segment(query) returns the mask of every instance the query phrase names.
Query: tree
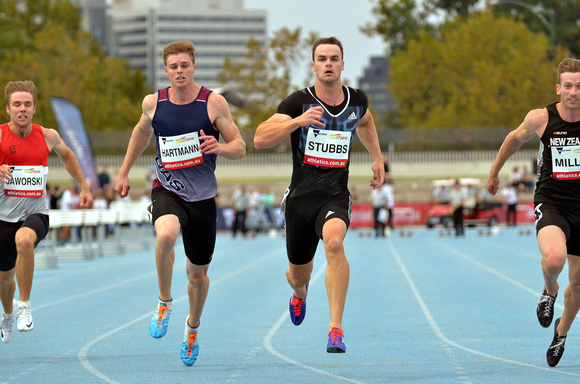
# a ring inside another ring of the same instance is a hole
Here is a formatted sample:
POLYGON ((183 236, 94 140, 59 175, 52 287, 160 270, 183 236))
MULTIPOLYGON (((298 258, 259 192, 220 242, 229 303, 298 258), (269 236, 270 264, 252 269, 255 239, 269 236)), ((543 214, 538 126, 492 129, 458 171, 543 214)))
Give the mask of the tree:
MULTIPOLYGON (((372 11, 377 17, 377 21, 364 26, 360 29, 369 35, 380 35, 392 52, 401 49, 406 49, 409 42, 416 39, 420 33, 428 33, 435 37, 439 37, 439 30, 441 26, 457 17, 466 17, 472 13, 482 11, 481 1, 477 0, 372 0, 376 3, 372 11)), ((580 12, 580 0, 563 1, 559 0, 516 0, 520 3, 524 3, 541 13, 553 9, 555 16, 555 44, 566 47, 574 57, 580 57, 580 30, 577 23, 580 12)), ((491 9, 499 15, 510 16, 522 21, 533 31, 549 36, 549 31, 534 12, 515 4, 502 4, 502 0, 494 0, 491 9)))
POLYGON ((532 33, 524 24, 504 17, 496 18, 489 12, 482 12, 447 23, 441 30, 441 39, 424 32, 417 41, 411 41, 406 51, 399 50, 393 55, 391 63, 391 82, 390 89, 399 106, 400 122, 405 127, 460 127, 515 126, 519 124, 529 109, 542 107, 555 100, 556 65, 565 55, 560 49, 556 63, 549 59, 550 48, 545 35, 532 33))
POLYGON ((142 99, 150 90, 143 75, 139 72, 132 72, 127 61, 117 58, 108 58, 101 54, 96 55, 92 52, 95 48, 95 42, 88 34, 80 30, 72 36, 63 26, 48 23, 34 38, 31 49, 23 51, 0 60, 0 84, 5 84, 9 81, 26 79, 34 81, 39 92, 35 120, 44 126, 58 128, 50 102, 50 96, 61 97, 70 100, 79 106, 83 114, 87 129, 102 130, 132 129, 139 118, 141 113, 139 106, 142 99))
POLYGON ((434 36, 438 35, 439 27, 444 21, 453 19, 457 16, 465 16, 474 10, 479 0, 376 0, 376 4, 372 11, 378 18, 377 23, 369 23, 360 29, 369 36, 380 35, 389 48, 391 52, 406 48, 410 42, 417 39, 423 33, 428 33, 434 36))
POLYGON ((224 69, 219 75, 219 81, 226 87, 240 94, 246 103, 246 108, 238 108, 231 111, 241 130, 254 130, 262 122, 270 117, 276 110, 278 104, 294 90, 299 88, 292 83, 295 69, 303 65, 305 74, 307 69, 304 63, 305 57, 309 57, 310 51, 309 49, 318 36, 312 32, 307 36, 303 38, 301 28, 291 29, 283 28, 274 32, 273 36, 263 45, 255 39, 250 39, 247 44, 247 53, 243 59, 236 59, 226 58, 224 62, 224 69))
POLYGON ((507 1, 498 0, 496 5, 493 6, 493 10, 498 14, 509 15, 523 21, 532 31, 549 35, 549 29, 543 24, 538 15, 543 15, 549 24, 550 20, 549 12, 553 12, 554 16, 555 43, 564 47, 569 50, 571 56, 576 57, 580 57, 580 30, 578 26, 580 11, 580 0, 574 0, 565 1, 557 0, 519 0, 513 4, 507 1), (528 8, 517 4, 517 3, 527 4, 528 8))

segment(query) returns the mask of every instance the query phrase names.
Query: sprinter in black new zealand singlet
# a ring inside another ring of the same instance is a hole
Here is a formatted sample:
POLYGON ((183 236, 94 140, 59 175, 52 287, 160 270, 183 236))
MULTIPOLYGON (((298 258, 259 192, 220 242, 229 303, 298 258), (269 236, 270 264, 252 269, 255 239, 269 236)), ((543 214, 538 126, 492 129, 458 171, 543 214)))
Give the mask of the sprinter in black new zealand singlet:
POLYGON ((530 111, 520 126, 507 135, 491 168, 487 184, 487 190, 494 195, 499 189, 499 172, 508 159, 527 141, 534 137, 539 137, 541 142, 538 157, 538 177, 534 199, 535 224, 538 244, 542 257, 541 261, 544 285, 536 310, 537 317, 540 325, 547 328, 552 324, 559 287, 557 279, 568 260, 569 283, 564 292, 565 297, 563 316, 555 321, 553 340, 546 353, 547 362, 550 367, 556 366, 562 357, 567 334, 580 308, 580 61, 569 58, 561 61, 558 67, 558 82, 555 87, 561 101, 549 105, 545 108, 530 111))

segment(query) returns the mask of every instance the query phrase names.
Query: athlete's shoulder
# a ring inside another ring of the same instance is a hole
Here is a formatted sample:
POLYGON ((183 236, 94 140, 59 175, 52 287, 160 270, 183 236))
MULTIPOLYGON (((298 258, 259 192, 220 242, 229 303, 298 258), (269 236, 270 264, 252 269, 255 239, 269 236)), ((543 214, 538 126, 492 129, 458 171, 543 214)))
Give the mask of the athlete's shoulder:
POLYGON ((347 86, 348 89, 351 95, 351 100, 355 103, 360 103, 365 105, 368 104, 368 97, 365 91, 364 90, 350 87, 347 86))

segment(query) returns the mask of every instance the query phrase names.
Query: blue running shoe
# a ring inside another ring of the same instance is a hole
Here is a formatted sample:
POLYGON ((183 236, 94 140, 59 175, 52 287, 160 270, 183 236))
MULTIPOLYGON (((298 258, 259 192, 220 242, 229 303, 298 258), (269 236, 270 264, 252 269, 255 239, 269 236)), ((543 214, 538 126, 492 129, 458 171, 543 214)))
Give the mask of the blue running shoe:
POLYGON ((183 362, 186 366, 192 366, 197 359, 199 352, 199 347, 198 332, 193 333, 189 332, 189 327, 187 323, 189 318, 189 315, 186 321, 184 338, 183 340, 181 350, 181 358, 183 362))
POLYGON ((160 338, 164 336, 167 332, 169 319, 171 312, 171 304, 164 302, 160 301, 154 314, 151 320, 149 328, 150 335, 155 338, 160 338))
POLYGON ((335 327, 331 327, 331 329, 328 335, 327 352, 330 353, 346 353, 346 347, 343 341, 344 334, 343 330, 335 327))
MULTIPOLYGON (((299 299, 293 294, 290 300, 289 305, 290 317, 293 324, 297 326, 301 324, 305 318, 306 308, 306 297, 303 299, 299 299)), ((308 288, 309 282, 306 285, 307 295, 308 293, 308 288)))

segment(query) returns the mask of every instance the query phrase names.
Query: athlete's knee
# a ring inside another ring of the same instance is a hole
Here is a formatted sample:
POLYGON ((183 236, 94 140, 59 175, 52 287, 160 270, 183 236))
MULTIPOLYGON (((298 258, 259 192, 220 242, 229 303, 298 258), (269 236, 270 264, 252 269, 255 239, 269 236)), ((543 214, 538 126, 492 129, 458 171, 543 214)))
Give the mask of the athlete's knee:
POLYGON ((206 268, 202 268, 195 266, 191 267, 191 265, 187 270, 187 277, 189 282, 194 286, 201 286, 207 281, 208 277, 206 268))
POLYGON ((8 286, 9 286, 15 282, 14 277, 14 268, 13 270, 5 272, 0 272, 0 288, 4 288, 8 286))
POLYGON ((571 298, 568 296, 571 296, 577 300, 580 299, 580 279, 572 278, 569 282, 568 287, 569 288, 565 290, 565 297, 567 298, 571 298))
POLYGON ((157 239, 158 244, 162 245, 163 246, 168 246, 173 247, 175 244, 179 235, 179 231, 176 231, 172 229, 164 228, 159 228, 161 229, 156 229, 157 239))
POLYGON ((560 273, 563 269, 565 265, 566 259, 566 254, 562 255, 561 253, 554 250, 550 250, 543 256, 545 269, 550 274, 556 274, 560 273))
POLYGON ((328 238, 324 240, 325 251, 328 253, 333 253, 342 252, 344 248, 343 244, 343 240, 342 236, 331 234, 326 237, 328 238))
POLYGON ((36 234, 32 231, 18 231, 15 237, 15 241, 17 252, 20 254, 26 254, 32 250, 33 252, 36 239, 36 234))

